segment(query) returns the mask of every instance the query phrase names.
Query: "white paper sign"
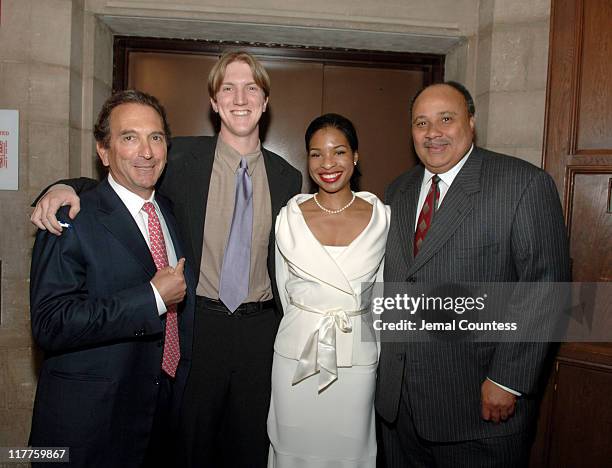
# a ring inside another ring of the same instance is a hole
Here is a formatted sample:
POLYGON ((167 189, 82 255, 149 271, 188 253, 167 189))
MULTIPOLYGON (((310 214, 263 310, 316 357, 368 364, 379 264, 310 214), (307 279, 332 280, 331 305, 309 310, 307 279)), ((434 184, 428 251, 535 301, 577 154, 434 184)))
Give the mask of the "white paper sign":
POLYGON ((18 170, 19 150, 18 146, 19 140, 19 111, 15 110, 4 110, 0 109, 0 190, 18 190, 18 170))

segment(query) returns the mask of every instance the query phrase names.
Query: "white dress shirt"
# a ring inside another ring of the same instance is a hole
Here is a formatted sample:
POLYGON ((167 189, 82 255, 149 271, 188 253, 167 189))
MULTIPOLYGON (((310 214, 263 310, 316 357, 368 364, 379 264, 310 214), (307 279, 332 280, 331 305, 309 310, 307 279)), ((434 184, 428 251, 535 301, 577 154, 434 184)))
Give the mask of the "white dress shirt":
MULTIPOLYGON (((474 146, 473 143, 466 154, 458 163, 445 173, 437 174, 441 180, 438 183, 439 192, 438 210, 442 205, 443 200, 454 180, 466 162, 473 150, 474 146)), ((435 174, 425 168, 419 198, 416 214, 415 225, 415 233, 418 222, 418 218, 430 188, 432 179, 435 174)), ((521 393, 507 387, 487 378, 489 380, 498 386, 516 396, 521 396, 521 393)))
MULTIPOLYGON (((150 249, 150 243, 148 229, 148 214, 142 209, 145 202, 152 202, 154 206, 159 219, 166 247, 169 266, 175 267, 177 263, 176 253, 164 218, 159 206, 155 200, 155 192, 153 191, 150 198, 146 200, 137 195, 115 181, 109 172, 108 180, 111 187, 117 194, 125 206, 136 223, 148 246, 150 249)), ((163 314, 168 310, 160 294, 154 284, 150 283, 154 293, 156 301, 159 316, 163 314)))
MULTIPOLYGON (((464 165, 472 151, 474 146, 472 145, 466 154, 458 163, 445 173, 441 174, 437 174, 440 178, 438 185, 439 193, 438 210, 441 205, 444 198, 456 176, 464 165)), ((415 233, 418 222, 418 218, 430 188, 432 179, 435 174, 425 168, 417 208, 415 222, 415 233)))

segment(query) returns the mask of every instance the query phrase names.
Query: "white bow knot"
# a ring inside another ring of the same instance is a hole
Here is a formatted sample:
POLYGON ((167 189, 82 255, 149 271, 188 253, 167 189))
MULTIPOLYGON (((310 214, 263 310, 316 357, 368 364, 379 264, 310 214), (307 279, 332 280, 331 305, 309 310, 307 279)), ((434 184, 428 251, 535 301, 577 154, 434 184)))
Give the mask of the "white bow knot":
POLYGON ((368 308, 351 311, 347 311, 341 308, 327 309, 323 311, 297 303, 291 299, 291 304, 305 311, 322 315, 318 328, 309 337, 300 356, 292 383, 294 385, 319 372, 319 382, 318 391, 322 391, 337 379, 336 328, 345 333, 352 333, 353 328, 351 318, 366 313, 368 308))

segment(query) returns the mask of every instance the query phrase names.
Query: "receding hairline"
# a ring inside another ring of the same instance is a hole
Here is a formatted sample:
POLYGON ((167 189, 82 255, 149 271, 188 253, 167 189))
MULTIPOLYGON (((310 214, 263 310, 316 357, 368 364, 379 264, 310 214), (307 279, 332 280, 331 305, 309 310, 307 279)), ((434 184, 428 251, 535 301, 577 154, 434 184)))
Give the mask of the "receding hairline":
POLYGON ((414 105, 416 101, 420 96, 424 92, 430 88, 434 87, 438 85, 445 85, 454 89, 459 92, 462 96, 466 106, 468 116, 473 117, 475 116, 476 110, 474 100, 471 94, 467 88, 462 84, 462 83, 452 80, 448 80, 448 81, 433 83, 422 88, 414 95, 410 102, 410 114, 413 114, 414 105))
MULTIPOLYGON (((446 88, 452 90, 460 99, 469 118, 475 116, 470 112, 469 105, 464 94, 453 86, 446 83, 435 83, 424 88, 419 92, 412 102, 412 106, 411 110, 412 116, 411 122, 413 122, 420 117, 424 117, 424 114, 415 115, 414 110, 416 106, 419 99, 426 93, 430 90, 436 88, 446 88)), ((449 109, 436 113, 439 115, 450 113, 458 115, 458 113, 449 109)))
POLYGON ((416 105, 416 103, 421 96, 431 90, 437 88, 446 88, 451 90, 459 96, 463 100, 467 107, 467 103, 465 102, 465 98, 463 94, 459 90, 452 86, 446 83, 436 83, 428 86, 422 89, 418 94, 414 101, 416 105))
POLYGON ((131 105, 140 106, 152 110, 159 120, 161 124, 162 131, 165 135, 164 126, 164 118, 160 113, 158 109, 157 109, 152 105, 147 103, 135 102, 124 102, 112 108, 109 114, 109 123, 113 119, 113 115, 116 115, 116 110, 121 108, 124 106, 133 106, 131 105))

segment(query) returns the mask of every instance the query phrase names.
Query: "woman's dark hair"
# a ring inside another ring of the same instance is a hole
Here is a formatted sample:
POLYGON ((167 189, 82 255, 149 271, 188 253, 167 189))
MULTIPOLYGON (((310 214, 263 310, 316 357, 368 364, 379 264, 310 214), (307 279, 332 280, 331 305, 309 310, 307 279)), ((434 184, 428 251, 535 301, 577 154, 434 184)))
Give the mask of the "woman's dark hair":
POLYGON ((335 128, 342 132, 346 138, 352 151, 355 152, 358 150, 358 140, 357 133, 354 126, 350 120, 341 115, 333 113, 328 113, 315 118, 309 125, 305 134, 305 142, 306 150, 308 153, 310 142, 314 134, 319 130, 326 128, 335 128))
MULTIPOLYGON (((309 125, 305 134, 305 142, 306 150, 308 153, 310 142, 314 134, 319 130, 327 128, 334 128, 343 133, 347 140, 350 148, 353 153, 358 152, 358 140, 357 133, 353 124, 349 119, 341 115, 333 113, 328 113, 315 118, 309 125)), ((354 170, 350 182, 352 191, 360 191, 359 180, 361 176, 358 163, 354 170)), ((314 186, 312 189, 316 190, 314 186)))

